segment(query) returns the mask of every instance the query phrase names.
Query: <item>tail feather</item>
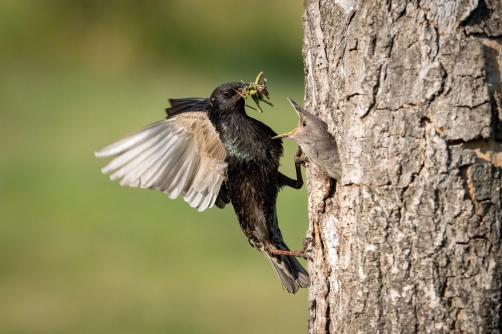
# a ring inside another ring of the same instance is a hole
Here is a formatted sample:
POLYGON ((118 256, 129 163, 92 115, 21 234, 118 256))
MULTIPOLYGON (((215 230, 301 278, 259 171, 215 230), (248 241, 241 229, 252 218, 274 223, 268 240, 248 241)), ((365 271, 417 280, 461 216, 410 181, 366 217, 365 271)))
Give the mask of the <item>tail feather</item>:
POLYGON ((284 289, 291 293, 295 294, 300 288, 306 288, 310 286, 310 279, 308 274, 295 257, 291 256, 283 255, 277 255, 269 254, 263 251, 263 253, 267 258, 270 262, 274 268, 279 278, 284 289))

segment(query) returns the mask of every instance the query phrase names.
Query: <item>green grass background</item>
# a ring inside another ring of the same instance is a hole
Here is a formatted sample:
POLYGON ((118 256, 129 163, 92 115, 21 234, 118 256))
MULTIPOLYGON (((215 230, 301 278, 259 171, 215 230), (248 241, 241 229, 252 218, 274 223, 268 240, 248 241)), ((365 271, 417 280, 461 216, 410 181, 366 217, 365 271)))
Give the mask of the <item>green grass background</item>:
MULTIPOLYGON (((106 160, 94 158, 94 150, 163 117, 168 98, 196 96, 207 97, 216 86, 227 81, 252 81, 260 70, 265 71, 274 108, 264 106, 264 115, 249 110, 250 115, 268 124, 279 133, 291 130, 298 120, 286 97, 302 102, 303 93, 302 36, 301 1, 277 0, 238 1, 222 0, 135 1, 59 0, 0 0, 0 333, 304 333, 306 328, 307 296, 305 289, 293 296, 283 291, 274 271, 266 259, 248 245, 231 207, 221 210, 214 208, 199 214, 181 199, 171 200, 164 194, 147 190, 121 187, 99 172, 106 160)), ((280 193, 278 207, 279 222, 290 248, 299 248, 308 226, 306 190, 285 189, 280 193)), ((281 170, 288 175, 294 176, 292 159, 296 146, 286 141, 281 170)))

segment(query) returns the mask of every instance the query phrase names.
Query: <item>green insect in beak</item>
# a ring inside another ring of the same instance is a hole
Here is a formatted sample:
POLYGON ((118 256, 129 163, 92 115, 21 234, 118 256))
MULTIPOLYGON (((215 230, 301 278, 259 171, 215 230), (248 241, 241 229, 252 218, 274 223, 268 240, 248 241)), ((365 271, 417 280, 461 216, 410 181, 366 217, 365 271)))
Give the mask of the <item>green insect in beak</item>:
POLYGON ((241 92, 238 93, 245 99, 250 95, 257 106, 259 108, 257 109, 246 104, 246 106, 258 111, 258 112, 262 113, 263 111, 258 103, 261 101, 268 104, 273 107, 273 105, 269 100, 269 94, 268 90, 266 86, 267 80, 265 77, 262 84, 260 81, 264 73, 261 71, 254 82, 250 82, 246 88, 241 92), (267 99, 265 101, 264 97, 267 99))

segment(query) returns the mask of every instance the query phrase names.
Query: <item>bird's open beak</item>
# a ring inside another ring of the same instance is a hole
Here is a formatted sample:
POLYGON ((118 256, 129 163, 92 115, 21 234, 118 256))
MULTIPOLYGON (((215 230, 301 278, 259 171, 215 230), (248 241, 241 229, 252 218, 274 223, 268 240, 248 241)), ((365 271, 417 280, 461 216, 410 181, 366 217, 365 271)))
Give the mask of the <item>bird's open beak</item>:
POLYGON ((294 130, 291 131, 283 134, 272 137, 272 139, 278 139, 288 137, 292 134, 295 133, 298 128, 298 125, 297 125, 294 130))
POLYGON ((286 133, 272 137, 272 139, 278 139, 287 137, 293 132, 288 132, 286 133))
POLYGON ((300 114, 300 112, 302 109, 299 105, 295 103, 292 99, 288 98, 287 98, 288 100, 292 105, 297 113, 300 114))
MULTIPOLYGON (((278 139, 288 137, 296 132, 299 127, 300 123, 300 119, 299 118, 299 122, 297 125, 292 131, 279 135, 272 137, 272 139, 278 139)), ((292 100, 288 98, 287 98, 288 100, 292 105, 295 109, 295 110, 298 114, 299 115, 301 109, 302 108, 298 105, 292 100)))

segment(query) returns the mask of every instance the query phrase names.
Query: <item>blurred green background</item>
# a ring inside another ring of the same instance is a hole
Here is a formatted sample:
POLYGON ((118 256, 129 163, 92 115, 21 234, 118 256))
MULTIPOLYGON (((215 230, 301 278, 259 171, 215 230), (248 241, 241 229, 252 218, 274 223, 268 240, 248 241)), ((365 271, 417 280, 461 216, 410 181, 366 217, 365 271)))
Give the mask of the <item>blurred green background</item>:
MULTIPOLYGON (((248 110, 250 115, 268 124, 279 133, 291 130, 298 120, 286 97, 302 102, 303 94, 302 33, 302 1, 273 0, 247 1, 215 0, 114 1, 78 0, 0 0, 0 333, 305 333, 308 295, 304 289, 294 296, 283 291, 274 271, 266 259, 248 245, 231 207, 221 210, 214 208, 199 214, 181 199, 171 200, 164 194, 147 190, 121 187, 99 172, 107 161, 93 157, 94 150, 148 124, 163 118, 168 98, 196 96, 207 97, 216 86, 227 81, 252 81, 259 71, 265 71, 274 108, 264 106, 264 115, 248 110)), ((279 220, 285 239, 291 248, 299 248, 308 226, 306 190, 285 189, 280 193, 278 207, 279 220)), ((286 151, 281 171, 294 177, 292 158, 296 147, 290 142, 285 142, 286 151)))

